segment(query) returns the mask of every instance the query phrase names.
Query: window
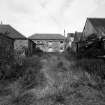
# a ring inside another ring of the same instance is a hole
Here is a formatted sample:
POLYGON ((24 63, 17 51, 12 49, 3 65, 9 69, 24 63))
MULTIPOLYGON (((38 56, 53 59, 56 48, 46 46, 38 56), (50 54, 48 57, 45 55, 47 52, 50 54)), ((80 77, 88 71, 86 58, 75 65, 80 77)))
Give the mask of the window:
POLYGON ((52 42, 52 40, 48 41, 51 42, 52 42))
POLYGON ((37 41, 37 44, 41 44, 43 42, 41 41, 37 41))
POLYGON ((63 41, 60 41, 60 43, 63 43, 63 41))
POLYGON ((40 43, 40 41, 37 41, 37 43, 40 43))

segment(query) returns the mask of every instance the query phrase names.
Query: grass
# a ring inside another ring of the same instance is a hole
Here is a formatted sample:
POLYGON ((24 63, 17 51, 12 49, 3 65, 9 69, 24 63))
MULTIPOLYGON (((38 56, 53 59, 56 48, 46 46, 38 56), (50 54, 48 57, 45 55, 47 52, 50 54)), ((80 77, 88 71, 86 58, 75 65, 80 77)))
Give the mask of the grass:
POLYGON ((13 75, 18 75, 16 79, 13 80, 15 81, 9 82, 9 80, 7 85, 5 84, 1 87, 0 92, 1 90, 2 94, 0 97, 0 105, 6 104, 7 105, 95 105, 99 104, 100 105, 104 105, 105 103, 105 93, 104 70, 105 65, 103 60, 97 59, 84 59, 76 60, 72 55, 67 55, 65 53, 63 54, 48 54, 41 56, 43 57, 35 56, 27 58, 24 60, 24 64, 20 67, 18 66, 13 68, 16 69, 17 67, 18 72, 13 75), (72 56, 72 60, 68 57, 72 56), (4 93, 5 90, 9 92, 4 93), (2 88, 5 87, 4 89, 2 88))

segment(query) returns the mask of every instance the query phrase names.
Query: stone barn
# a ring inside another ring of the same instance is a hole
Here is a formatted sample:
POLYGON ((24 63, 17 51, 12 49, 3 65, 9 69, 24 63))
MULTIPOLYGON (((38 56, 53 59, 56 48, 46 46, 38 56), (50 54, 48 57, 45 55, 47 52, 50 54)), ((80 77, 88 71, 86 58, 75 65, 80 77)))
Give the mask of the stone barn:
POLYGON ((29 37, 29 39, 31 39, 35 44, 36 42, 36 47, 40 48, 42 51, 47 52, 62 52, 64 49, 64 45, 65 37, 60 34, 35 34, 29 37))

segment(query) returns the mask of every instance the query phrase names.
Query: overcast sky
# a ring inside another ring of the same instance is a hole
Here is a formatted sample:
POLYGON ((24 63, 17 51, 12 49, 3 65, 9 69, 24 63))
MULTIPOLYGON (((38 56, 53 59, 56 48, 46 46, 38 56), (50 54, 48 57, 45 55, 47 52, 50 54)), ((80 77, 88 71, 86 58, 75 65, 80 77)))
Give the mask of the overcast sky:
POLYGON ((82 31, 87 17, 105 17, 105 0, 0 0, 0 20, 2 20, 4 24, 9 24, 11 25, 25 36, 29 36, 35 33, 59 33, 63 34, 64 29, 68 32, 82 31))

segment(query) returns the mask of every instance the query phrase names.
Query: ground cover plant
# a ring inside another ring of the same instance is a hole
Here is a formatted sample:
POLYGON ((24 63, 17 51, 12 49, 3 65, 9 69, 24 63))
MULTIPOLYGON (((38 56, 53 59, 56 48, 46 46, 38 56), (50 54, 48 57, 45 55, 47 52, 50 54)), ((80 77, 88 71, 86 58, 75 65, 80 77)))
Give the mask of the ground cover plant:
MULTIPOLYGON (((105 83, 104 78, 105 80, 104 74, 105 76, 104 68, 105 70, 105 64, 103 60, 99 59, 85 59, 87 58, 77 60, 75 57, 75 59, 71 58, 73 59, 67 58, 71 56, 73 57, 72 54, 70 55, 60 53, 54 54, 55 53, 51 54, 46 54, 40 57, 38 56, 34 56, 26 58, 22 66, 18 66, 17 73, 14 73, 14 75, 18 75, 17 78, 13 79, 13 81, 1 81, 0 84, 0 95, 0 105, 98 105, 104 105, 105 103, 105 83)), ((17 69, 14 65, 13 69, 17 69)))

